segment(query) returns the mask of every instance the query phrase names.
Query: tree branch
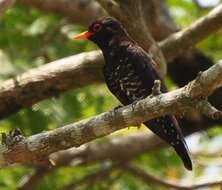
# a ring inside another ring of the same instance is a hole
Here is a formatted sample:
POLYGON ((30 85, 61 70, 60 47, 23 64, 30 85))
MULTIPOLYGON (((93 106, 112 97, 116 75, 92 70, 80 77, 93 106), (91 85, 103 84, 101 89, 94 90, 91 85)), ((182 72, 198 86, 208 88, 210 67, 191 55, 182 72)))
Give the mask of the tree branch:
POLYGON ((125 136, 111 138, 111 139, 107 141, 102 143, 94 141, 77 148, 72 148, 68 150, 57 152, 49 157, 55 162, 57 167, 66 165, 70 163, 72 165, 79 164, 83 165, 106 160, 118 161, 124 161, 129 160, 135 157, 143 152, 148 152, 156 150, 166 145, 161 139, 151 133, 146 133, 140 132, 125 136), (129 149, 125 148, 127 147, 132 147, 129 149))
POLYGON ((215 8, 207 15, 199 19, 188 27, 178 32, 173 34, 161 42, 159 44, 164 55, 168 61, 169 61, 191 48, 196 44, 211 34, 219 30, 222 26, 222 4, 215 8))
MULTIPOLYGON (((28 184, 32 184, 32 187, 36 186, 36 179, 39 181, 51 171, 60 167, 65 166, 71 165, 71 166, 91 164, 98 162, 103 162, 109 160, 113 162, 124 162, 129 161, 136 157, 140 154, 145 153, 149 153, 153 151, 157 151, 166 145, 162 140, 152 133, 146 133, 143 131, 135 133, 125 136, 118 136, 112 137, 104 142, 96 141, 91 142, 83 145, 77 148, 73 148, 66 150, 57 152, 49 156, 56 165, 52 169, 43 171, 42 169, 36 171, 33 175, 28 178, 26 176, 27 182, 22 181, 23 186, 20 187, 20 190, 24 190, 29 189, 30 185, 28 184)), ((192 125, 192 127, 188 122, 186 127, 183 125, 189 132, 184 135, 189 135, 197 131, 204 130, 210 126, 205 122, 196 123, 196 126, 192 125)))
POLYGON ((38 168, 34 173, 24 176, 19 183, 19 188, 18 186, 17 190, 30 190, 30 187, 32 187, 32 189, 36 189, 35 188, 43 178, 45 175, 52 171, 53 170, 49 170, 45 168, 38 168))
POLYGON ((196 106, 199 111, 208 117, 214 120, 218 120, 218 119, 222 118, 222 112, 217 109, 208 102, 207 100, 202 100, 204 101, 200 101, 197 105, 198 106, 196 106))
POLYGON ((220 186, 222 184, 222 180, 218 180, 211 182, 204 183, 192 185, 185 185, 173 182, 168 181, 163 179, 161 179, 150 174, 135 166, 128 164, 126 165, 124 165, 123 168, 124 169, 137 178, 141 179, 143 182, 150 186, 150 184, 153 184, 160 185, 167 188, 171 188, 179 190, 190 190, 213 186, 218 185, 220 186))
POLYGON ((29 190, 30 186, 35 187, 39 181, 51 171, 60 167, 65 166, 71 165, 72 166, 90 164, 97 162, 103 162, 107 160, 111 160, 114 162, 125 162, 132 159, 138 155, 144 152, 148 152, 152 151, 157 150, 166 144, 159 138, 151 133, 147 133, 141 132, 134 133, 126 136, 120 136, 114 137, 106 141, 101 143, 102 142, 95 141, 88 143, 77 148, 73 148, 66 150, 57 152, 49 156, 56 165, 53 168, 44 170, 40 168, 34 174, 30 176, 25 176, 26 180, 22 180, 19 184, 21 184, 19 190, 29 190))
POLYGON ((186 110, 190 109, 200 101, 208 96, 215 90, 222 85, 222 60, 197 77, 197 79, 191 82, 186 86, 168 93, 153 97, 148 97, 138 102, 134 106, 129 105, 114 111, 106 112, 97 116, 50 131, 45 132, 22 139, 22 141, 11 146, 3 145, 0 148, 0 161, 1 165, 5 165, 15 163, 38 164, 42 162, 48 161, 47 156, 52 153, 75 146, 79 146, 94 139, 107 135, 117 130, 133 125, 137 125, 145 121, 168 114, 182 113, 186 110))
POLYGON ((0 88, 0 119, 6 117, 10 114, 14 113, 23 108, 29 107, 37 102, 50 97, 58 94, 72 88, 78 88, 99 82, 103 80, 101 69, 103 61, 103 57, 99 51, 91 51, 93 52, 79 54, 52 62, 51 63, 29 71, 14 78, 1 83, 0 88))
POLYGON ((93 182, 95 182, 102 179, 103 180, 108 176, 109 176, 112 171, 116 168, 116 165, 112 165, 112 166, 105 167, 98 170, 94 172, 87 175, 81 179, 78 180, 65 186, 60 190, 72 190, 76 188, 81 185, 93 182))

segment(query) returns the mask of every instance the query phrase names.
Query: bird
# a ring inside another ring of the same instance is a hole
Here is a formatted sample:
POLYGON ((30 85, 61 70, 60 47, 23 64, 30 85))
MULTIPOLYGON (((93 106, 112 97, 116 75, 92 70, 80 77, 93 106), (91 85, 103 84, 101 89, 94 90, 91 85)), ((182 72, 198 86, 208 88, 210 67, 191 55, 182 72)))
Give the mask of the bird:
MULTIPOLYGON (((155 80, 161 80, 161 92, 166 93, 167 89, 157 69, 156 64, 151 55, 147 52, 134 41, 120 22, 112 17, 108 16, 106 17, 102 17, 97 19, 91 23, 87 31, 86 31, 74 36, 76 40, 88 39, 95 43, 102 51, 105 60, 105 64, 103 70, 104 78, 109 90, 123 105, 129 105, 147 97, 152 93, 152 89, 155 80)), ((178 123, 176 117, 172 115, 167 115, 157 118, 142 123, 154 133, 167 143, 172 146, 183 162, 184 165, 188 170, 192 170, 192 163, 187 145, 178 123)))

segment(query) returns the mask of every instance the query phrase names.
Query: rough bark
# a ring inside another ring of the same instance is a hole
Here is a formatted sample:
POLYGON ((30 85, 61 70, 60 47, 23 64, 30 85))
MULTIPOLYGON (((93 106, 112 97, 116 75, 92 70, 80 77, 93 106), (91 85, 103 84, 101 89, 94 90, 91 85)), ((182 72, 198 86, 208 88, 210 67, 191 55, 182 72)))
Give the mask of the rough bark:
POLYGON ((91 51, 93 52, 79 54, 56 61, 52 62, 51 63, 29 71, 14 78, 3 82, 0 86, 0 117, 1 119, 8 116, 8 115, 16 112, 22 108, 30 107, 37 102, 50 97, 55 96, 62 92, 72 89, 80 88, 84 86, 94 84, 103 81, 103 77, 101 72, 101 68, 103 61, 103 57, 99 51, 91 51))

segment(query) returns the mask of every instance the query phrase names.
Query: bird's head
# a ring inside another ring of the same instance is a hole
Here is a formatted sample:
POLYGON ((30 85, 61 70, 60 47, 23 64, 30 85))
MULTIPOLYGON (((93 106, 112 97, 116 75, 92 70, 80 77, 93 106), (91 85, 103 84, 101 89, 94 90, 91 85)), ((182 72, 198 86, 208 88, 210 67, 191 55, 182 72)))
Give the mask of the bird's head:
POLYGON ((88 29, 88 31, 83 32, 74 37, 74 39, 88 39, 94 42, 95 43, 102 49, 107 46, 109 46, 117 39, 123 38, 127 36, 127 34, 120 22, 115 19, 111 17, 104 17, 99 19, 98 19, 91 24, 88 29))

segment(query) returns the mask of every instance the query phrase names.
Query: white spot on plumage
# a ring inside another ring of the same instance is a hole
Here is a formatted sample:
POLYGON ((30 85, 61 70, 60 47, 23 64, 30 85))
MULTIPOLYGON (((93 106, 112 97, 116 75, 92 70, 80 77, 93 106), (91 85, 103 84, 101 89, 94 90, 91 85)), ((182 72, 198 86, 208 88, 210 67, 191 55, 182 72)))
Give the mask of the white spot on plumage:
POLYGON ((116 67, 117 72, 119 70, 120 70, 120 65, 116 67))
POLYGON ((127 64, 126 66, 127 68, 131 68, 133 66, 131 64, 127 64))
POLYGON ((111 46, 114 44, 114 39, 113 39, 109 41, 108 45, 111 46))
POLYGON ((134 94, 133 93, 132 98, 133 100, 137 100, 138 99, 136 95, 134 94))
POLYGON ((126 87, 127 91, 133 92, 138 90, 136 89, 138 88, 133 87, 126 87))
POLYGON ((124 84, 127 86, 136 86, 137 88, 138 85, 139 84, 135 82, 131 82, 129 81, 124 84))
POLYGON ((123 77, 122 80, 124 81, 128 81, 129 79, 129 77, 127 76, 125 77, 123 77))
POLYGON ((109 53, 112 58, 114 56, 114 52, 113 51, 109 51, 111 52, 109 53))
POLYGON ((131 96, 131 95, 130 91, 126 90, 126 92, 127 96, 131 96))
POLYGON ((128 75, 130 77, 134 75, 134 72, 129 72, 128 75))

